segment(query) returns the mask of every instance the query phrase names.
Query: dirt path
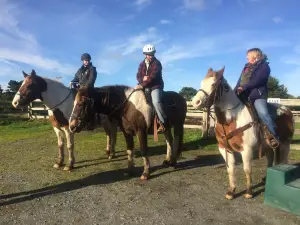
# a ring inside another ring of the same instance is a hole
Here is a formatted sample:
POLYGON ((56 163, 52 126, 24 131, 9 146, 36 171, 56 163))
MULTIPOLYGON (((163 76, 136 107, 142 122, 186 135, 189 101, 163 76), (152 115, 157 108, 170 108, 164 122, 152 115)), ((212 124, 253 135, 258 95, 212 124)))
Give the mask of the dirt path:
MULTIPOLYGON (((130 179, 125 175, 123 169, 102 172, 77 180, 37 189, 28 189, 24 186, 24 191, 15 192, 10 195, 1 195, 1 201, 0 218, 1 224, 146 224, 247 224, 279 224, 299 224, 300 218, 296 216, 265 206, 263 202, 262 186, 256 188, 258 196, 251 200, 246 200, 242 196, 232 201, 225 200, 224 196, 227 179, 224 167, 205 165, 219 156, 203 156, 197 159, 186 159, 177 170, 166 168, 154 171, 152 179, 147 182, 142 182, 135 178, 130 179)), ((6 174, 2 179, 8 178, 19 186, 20 174, 6 174)), ((259 168, 262 163, 257 161, 254 173, 262 172, 259 168)), ((238 176, 244 177, 239 166, 238 176)), ((239 182, 239 189, 244 188, 244 183, 239 182)), ((26 183, 26 175, 20 183, 26 183)), ((258 183, 258 177, 253 182, 258 183)))

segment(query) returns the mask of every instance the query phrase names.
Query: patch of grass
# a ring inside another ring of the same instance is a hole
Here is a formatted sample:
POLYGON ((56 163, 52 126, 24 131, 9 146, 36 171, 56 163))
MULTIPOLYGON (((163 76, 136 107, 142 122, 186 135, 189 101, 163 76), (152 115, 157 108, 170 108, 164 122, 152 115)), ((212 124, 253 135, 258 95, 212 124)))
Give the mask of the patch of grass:
POLYGON ((0 132, 1 134, 0 139, 0 143, 6 143, 19 140, 22 139, 28 138, 41 137, 51 130, 52 130, 52 126, 48 120, 28 120, 24 121, 20 121, 0 126, 0 132))
POLYGON ((296 129, 300 129, 300 123, 295 123, 295 127, 296 129))

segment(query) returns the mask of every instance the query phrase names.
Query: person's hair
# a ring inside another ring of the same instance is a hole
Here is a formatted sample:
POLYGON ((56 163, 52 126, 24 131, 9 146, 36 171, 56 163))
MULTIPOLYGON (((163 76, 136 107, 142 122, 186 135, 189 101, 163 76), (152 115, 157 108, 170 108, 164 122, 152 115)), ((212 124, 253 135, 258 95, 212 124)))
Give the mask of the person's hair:
POLYGON ((261 49, 257 48, 252 48, 248 50, 247 53, 248 54, 254 58, 258 61, 258 60, 267 59, 267 56, 263 53, 261 49))

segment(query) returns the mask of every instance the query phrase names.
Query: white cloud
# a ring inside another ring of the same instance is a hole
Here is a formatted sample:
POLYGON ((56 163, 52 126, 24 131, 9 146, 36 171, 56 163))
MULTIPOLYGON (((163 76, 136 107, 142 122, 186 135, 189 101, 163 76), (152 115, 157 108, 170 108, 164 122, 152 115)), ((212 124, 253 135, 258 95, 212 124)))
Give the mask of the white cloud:
POLYGON ((222 4, 222 0, 183 0, 183 9, 188 10, 200 11, 206 9, 210 6, 217 6, 222 4))
POLYGON ((142 10, 146 7, 152 3, 152 0, 135 0, 135 1, 134 3, 138 10, 142 10))
POLYGON ((289 64, 296 65, 300 66, 300 56, 296 55, 292 56, 283 56, 281 59, 282 62, 286 64, 289 64))
POLYGON ((43 56, 41 49, 34 35, 24 30, 20 29, 18 16, 20 13, 20 8, 21 6, 14 4, 7 0, 0 0, 1 5, 0 12, 0 37, 1 41, 0 46, 0 58, 2 62, 10 63, 17 62, 22 63, 36 67, 46 70, 51 70, 56 71, 63 74, 67 74, 74 73, 74 68, 70 65, 60 63, 57 61, 43 56))
POLYGON ((273 16, 272 21, 277 24, 282 22, 284 20, 282 18, 278 17, 274 17, 273 16))
POLYGON ((121 55, 125 56, 133 53, 137 51, 137 50, 141 51, 144 45, 149 43, 152 44, 156 45, 160 43, 166 39, 161 35, 160 35, 155 27, 150 27, 145 31, 140 33, 140 34, 129 37, 128 38, 113 44, 110 45, 106 48, 111 52, 117 52, 121 55))
POLYGON ((169 20, 165 20, 164 19, 160 20, 160 23, 163 24, 170 24, 172 22, 169 20))
POLYGON ((216 55, 226 54, 235 52, 244 51, 255 46, 259 46, 263 49, 273 47, 280 47, 289 45, 289 42, 284 40, 278 39, 271 39, 267 37, 264 38, 260 37, 259 38, 250 40, 246 42, 244 40, 253 35, 249 32, 243 31, 235 31, 233 32, 203 37, 199 37, 195 40, 186 40, 183 42, 187 44, 175 44, 171 46, 166 50, 159 55, 160 59, 166 64, 179 60, 195 58, 216 55))

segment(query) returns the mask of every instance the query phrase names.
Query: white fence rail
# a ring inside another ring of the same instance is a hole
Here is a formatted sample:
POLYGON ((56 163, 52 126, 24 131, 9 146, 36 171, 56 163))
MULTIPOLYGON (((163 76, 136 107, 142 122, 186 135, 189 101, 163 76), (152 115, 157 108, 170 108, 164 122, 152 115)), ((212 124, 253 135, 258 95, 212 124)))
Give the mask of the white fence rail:
MULTIPOLYGON (((214 131, 214 121, 215 115, 213 111, 212 113, 212 117, 214 118, 208 117, 207 113, 201 110, 195 110, 192 105, 192 101, 187 101, 188 110, 187 115, 186 124, 183 126, 186 128, 192 128, 201 129, 203 135, 212 135, 214 131)), ((48 114, 48 108, 44 105, 40 105, 36 107, 32 106, 36 103, 41 103, 41 101, 40 100, 36 100, 28 106, 28 117, 34 119, 46 119, 49 117, 48 114)), ((300 106, 300 99, 277 99, 273 101, 269 99, 270 102, 276 102, 286 106, 300 106)), ((293 114, 296 122, 300 122, 300 111, 292 111, 293 114)))

